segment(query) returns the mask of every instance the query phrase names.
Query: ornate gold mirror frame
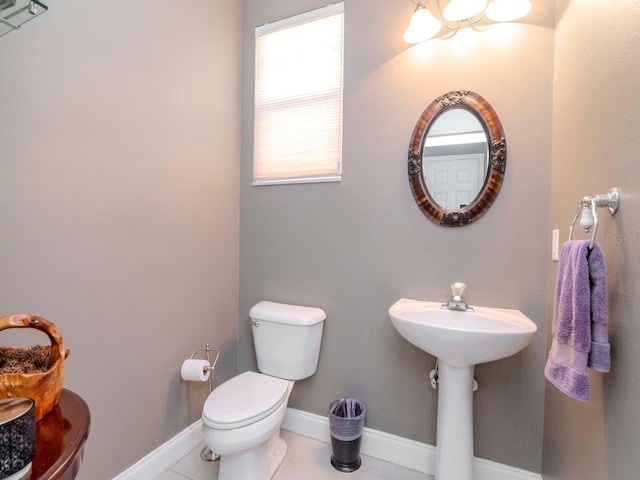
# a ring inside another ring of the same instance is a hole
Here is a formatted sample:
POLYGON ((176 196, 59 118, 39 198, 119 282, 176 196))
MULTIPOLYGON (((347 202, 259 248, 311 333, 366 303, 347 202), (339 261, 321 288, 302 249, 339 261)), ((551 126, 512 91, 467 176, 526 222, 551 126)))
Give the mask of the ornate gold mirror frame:
POLYGON ((414 128, 410 143, 408 159, 408 171, 411 190, 417 205, 425 216, 438 225, 449 227, 458 227, 470 224, 482 216, 490 207, 500 191, 506 168, 506 142, 502 125, 496 113, 488 102, 477 93, 464 90, 455 90, 447 93, 437 98, 425 109, 414 128), (430 128, 436 119, 445 112, 457 108, 464 108, 476 116, 480 122, 486 134, 488 146, 488 163, 483 186, 470 204, 457 210, 449 210, 440 206, 429 193, 423 173, 423 153, 426 139, 430 128))

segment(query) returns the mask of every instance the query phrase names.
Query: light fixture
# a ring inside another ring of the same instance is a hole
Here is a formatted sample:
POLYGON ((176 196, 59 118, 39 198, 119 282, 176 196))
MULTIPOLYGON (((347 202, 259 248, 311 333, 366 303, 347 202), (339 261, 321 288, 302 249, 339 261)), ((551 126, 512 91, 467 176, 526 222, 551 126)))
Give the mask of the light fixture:
POLYGON ((449 4, 445 8, 443 14, 447 20, 456 21, 461 21, 472 18, 482 13, 487 7, 487 0, 451 0, 449 4))
POLYGON ((492 20, 500 22, 506 22, 516 20, 525 16, 529 13, 532 7, 530 0, 493 0, 487 8, 486 12, 486 16, 492 20))
POLYGON ((404 40, 408 43, 419 43, 429 39, 436 35, 441 30, 441 24, 438 20, 434 18, 430 11, 423 6, 422 3, 418 3, 410 20, 409 25, 404 33, 404 40))
POLYGON ((441 21, 438 21, 424 5, 425 0, 410 0, 416 7, 404 35, 404 40, 408 43, 419 43, 434 37, 440 30, 443 24, 448 30, 457 30, 465 21, 473 24, 477 23, 485 17, 497 22, 507 22, 516 20, 523 17, 531 11, 531 0, 451 0, 443 10, 441 7, 440 0, 436 0, 438 14, 441 21), (447 22, 454 22, 453 25, 447 22))

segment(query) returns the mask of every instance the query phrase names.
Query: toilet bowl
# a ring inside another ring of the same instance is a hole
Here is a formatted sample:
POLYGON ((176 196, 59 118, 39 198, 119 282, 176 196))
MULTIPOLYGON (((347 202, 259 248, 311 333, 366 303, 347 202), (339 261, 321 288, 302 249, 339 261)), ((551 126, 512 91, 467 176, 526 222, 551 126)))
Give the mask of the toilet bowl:
POLYGON ((313 375, 317 367, 323 324, 326 315, 321 309, 266 302, 260 302, 251 309, 250 315, 259 370, 263 373, 248 371, 228 380, 215 389, 206 400, 202 414, 204 439, 211 451, 220 455, 218 480, 270 480, 284 459, 287 450, 286 443, 280 437, 280 428, 295 381, 313 375))
POLYGON ((286 443, 279 437, 280 427, 285 415, 289 396, 294 382, 280 379, 253 372, 245 372, 220 385, 207 400, 202 414, 205 440, 210 449, 221 456, 218 476, 219 480, 230 479, 244 480, 265 479, 271 478, 283 460, 286 453, 286 443))

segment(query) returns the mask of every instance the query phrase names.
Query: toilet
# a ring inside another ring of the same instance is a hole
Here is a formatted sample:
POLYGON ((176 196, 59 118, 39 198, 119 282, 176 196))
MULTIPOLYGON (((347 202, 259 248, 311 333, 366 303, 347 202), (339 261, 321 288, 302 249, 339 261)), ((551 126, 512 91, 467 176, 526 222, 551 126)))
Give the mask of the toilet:
POLYGON ((316 372, 324 322, 326 315, 321 308, 298 306, 266 301, 260 301, 249 312, 259 373, 250 371, 242 373, 221 384, 207 397, 202 414, 204 439, 210 450, 220 455, 218 480, 270 480, 284 459, 287 449, 286 443, 280 437, 280 426, 286 412, 289 397, 295 381, 309 377, 316 372))

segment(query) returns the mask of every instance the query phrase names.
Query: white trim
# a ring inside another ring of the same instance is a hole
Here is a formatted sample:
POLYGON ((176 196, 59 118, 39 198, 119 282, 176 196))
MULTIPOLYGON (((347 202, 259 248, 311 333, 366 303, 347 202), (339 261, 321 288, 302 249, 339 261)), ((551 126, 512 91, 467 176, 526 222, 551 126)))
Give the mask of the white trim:
POLYGON ((263 180, 253 181, 252 186, 264 186, 273 185, 292 184, 315 183, 337 182, 341 182, 341 174, 335 176, 317 177, 292 178, 288 179, 263 180))
POLYGON ((344 2, 340 2, 335 4, 330 5, 289 17, 259 26, 255 28, 255 35, 256 37, 260 35, 301 23, 311 20, 339 13, 344 11, 344 2))
MULTIPOLYGON (((430 475, 434 475, 435 447, 430 445, 365 427, 361 447, 362 454, 430 475)), ((194 449, 201 446, 203 441, 202 430, 202 420, 198 420, 177 435, 117 476, 112 480, 155 480, 163 473, 173 467, 177 462, 194 449)), ((283 429, 312 438, 330 444, 329 422, 328 418, 288 407, 282 425, 283 429)), ((480 458, 474 458, 474 480, 542 480, 542 475, 480 458)))
MULTIPOLYGON (((362 454, 383 460, 391 463, 434 476, 435 450, 433 446, 365 427, 361 447, 362 454)), ((329 423, 328 418, 288 407, 282 426, 286 430, 313 438, 326 443, 330 443, 329 423)), ((474 480, 542 480, 541 475, 521 469, 475 457, 474 462, 474 480)))
POLYGON ((117 476, 112 480, 155 480, 165 472, 173 467, 176 463, 193 450, 201 445, 203 441, 202 426, 202 420, 200 419, 159 447, 117 476))
POLYGON ((486 143, 487 139, 485 132, 477 132, 475 133, 468 133, 436 136, 427 136, 424 147, 444 146, 474 143, 486 143))

